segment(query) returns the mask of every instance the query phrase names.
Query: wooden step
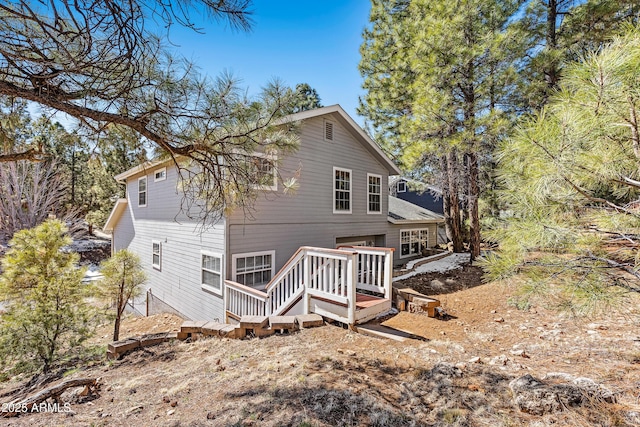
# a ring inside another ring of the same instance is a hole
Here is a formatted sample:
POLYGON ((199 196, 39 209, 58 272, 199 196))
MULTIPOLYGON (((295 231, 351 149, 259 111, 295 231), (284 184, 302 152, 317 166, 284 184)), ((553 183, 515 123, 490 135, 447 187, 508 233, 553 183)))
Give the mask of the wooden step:
POLYGON ((298 324, 300 328, 305 328, 323 326, 324 321, 321 315, 315 314, 305 314, 301 315, 296 315, 295 317, 298 324))
POLYGON ((201 327, 201 331, 204 336, 220 336, 220 332, 222 328, 223 328, 228 325, 223 323, 213 321, 215 322, 208 322, 204 325, 201 327))
POLYGON ((192 321, 188 320, 183 322, 180 329, 180 332, 189 334, 190 333, 201 333, 201 328, 207 323, 209 322, 205 321, 192 321))
POLYGON ((391 328, 382 325, 376 324, 372 324, 368 325, 366 324, 364 325, 359 325, 355 327, 355 331, 364 335, 372 336, 374 337, 388 339, 400 342, 403 342, 416 337, 411 334, 391 328))
POLYGON ((289 331, 298 329, 298 325, 297 325, 295 316, 269 316, 269 322, 271 329, 289 330, 289 331))
POLYGON ((269 318, 266 316, 242 316, 240 320, 240 327, 247 329, 253 329, 264 328, 269 322, 269 318))

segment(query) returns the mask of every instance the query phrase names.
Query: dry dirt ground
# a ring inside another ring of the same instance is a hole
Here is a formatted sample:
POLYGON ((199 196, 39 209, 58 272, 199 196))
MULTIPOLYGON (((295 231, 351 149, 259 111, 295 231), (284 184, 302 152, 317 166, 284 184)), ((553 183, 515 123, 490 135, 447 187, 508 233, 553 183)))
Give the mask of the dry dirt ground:
MULTIPOLYGON (((90 401, 67 393, 62 398, 71 399, 71 413, 36 413, 0 421, 0 425, 15 426, 373 426, 435 425, 466 426, 613 426, 640 425, 640 366, 639 299, 623 310, 588 319, 572 319, 539 305, 521 311, 507 304, 514 290, 503 283, 479 284, 479 271, 468 267, 461 271, 417 276, 405 284, 438 297, 454 318, 444 321, 404 312, 383 323, 424 337, 402 343, 365 336, 333 325, 259 339, 235 340, 208 339, 189 343, 169 343, 128 354, 121 360, 103 363, 73 373, 68 377, 100 377, 100 396, 90 401), (521 412, 514 406, 509 381, 527 374, 539 379, 554 373, 590 378, 616 393, 617 403, 589 402, 583 406, 541 416, 521 412)), ((141 319, 128 318, 122 327, 123 335, 175 329, 181 321, 170 314, 141 319)), ((106 343, 112 331, 107 324, 98 335, 106 343)))

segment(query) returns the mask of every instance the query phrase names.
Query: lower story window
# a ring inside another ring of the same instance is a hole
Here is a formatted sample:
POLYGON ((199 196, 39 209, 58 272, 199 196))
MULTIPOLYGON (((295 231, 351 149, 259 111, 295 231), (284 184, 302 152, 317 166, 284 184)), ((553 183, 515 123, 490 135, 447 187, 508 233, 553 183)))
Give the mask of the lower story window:
POLYGON ((233 255, 232 259, 233 265, 233 276, 235 281, 241 284, 254 287, 262 287, 269 283, 273 275, 275 255, 275 251, 268 251, 264 252, 259 252, 233 255))
POLYGON ((424 249, 427 249, 428 245, 428 229, 415 229, 413 230, 401 230, 400 240, 401 246, 401 257, 407 257, 421 254, 424 249))
POLYGON ((153 267, 157 269, 161 269, 161 242, 157 241, 153 241, 152 244, 152 263, 153 267))
POLYGON ((221 256, 210 253, 202 253, 202 276, 201 278, 202 286, 214 291, 220 293, 222 289, 221 285, 222 279, 222 263, 221 256))

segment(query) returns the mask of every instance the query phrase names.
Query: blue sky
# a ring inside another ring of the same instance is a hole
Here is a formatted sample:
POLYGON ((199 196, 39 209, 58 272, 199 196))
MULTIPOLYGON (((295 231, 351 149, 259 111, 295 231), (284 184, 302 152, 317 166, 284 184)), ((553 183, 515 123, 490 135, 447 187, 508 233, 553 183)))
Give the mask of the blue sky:
POLYGON ((230 29, 226 23, 197 21, 198 26, 202 24, 204 35, 175 26, 170 29, 170 40, 176 52, 197 64, 201 73, 214 77, 227 70, 241 80, 241 86, 248 88, 250 95, 259 92, 261 87, 274 78, 278 78, 292 88, 298 83, 307 83, 318 91, 323 105, 339 104, 361 125, 364 120, 356 115, 358 96, 363 93, 361 88, 362 80, 357 67, 360 60, 359 48, 362 41, 362 32, 369 20, 370 0, 326 0, 322 1, 288 0, 254 0, 252 8, 254 24, 251 33, 230 29))

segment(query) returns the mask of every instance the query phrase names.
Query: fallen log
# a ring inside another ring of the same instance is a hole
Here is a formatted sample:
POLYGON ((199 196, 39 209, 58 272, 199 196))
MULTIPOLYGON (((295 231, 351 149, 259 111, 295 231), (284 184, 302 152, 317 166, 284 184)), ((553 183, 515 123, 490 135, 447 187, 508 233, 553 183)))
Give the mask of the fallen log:
MULTIPOLYGON (((24 413, 40 412, 40 405, 48 399, 53 398, 58 403, 60 395, 69 388, 80 387, 84 386, 87 393, 95 393, 99 381, 95 378, 76 378, 74 379, 69 379, 40 391, 20 401, 13 402, 6 404, 2 404, 0 417, 14 417, 24 413)), ((58 406, 53 406, 60 412, 62 412, 62 407, 58 406)))

